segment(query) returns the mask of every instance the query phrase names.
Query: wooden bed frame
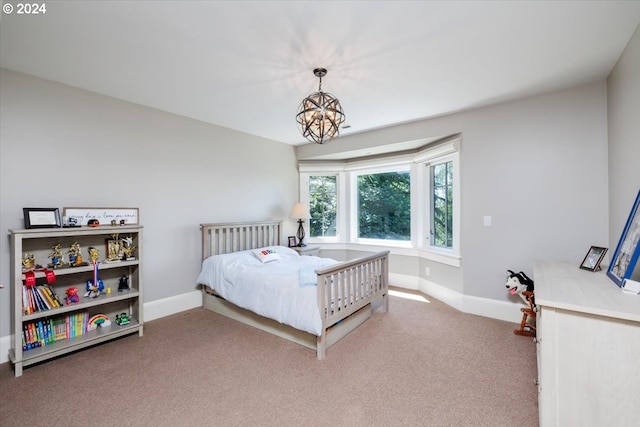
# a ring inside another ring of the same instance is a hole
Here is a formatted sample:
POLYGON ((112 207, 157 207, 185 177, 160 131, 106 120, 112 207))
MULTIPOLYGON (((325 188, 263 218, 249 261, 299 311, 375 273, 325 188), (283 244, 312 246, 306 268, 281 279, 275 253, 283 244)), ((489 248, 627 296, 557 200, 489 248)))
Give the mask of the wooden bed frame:
MULTIPOLYGON (((319 361, 325 357, 327 349, 371 317, 371 302, 381 298, 383 311, 388 311, 388 259, 389 251, 383 251, 375 254, 316 270, 318 278, 317 294, 318 306, 322 321, 322 334, 318 336, 291 327, 239 307, 225 300, 206 285, 202 285, 203 299, 203 306, 207 309, 305 346, 316 351, 319 361), (349 295, 349 298, 338 298, 336 302, 332 295, 349 295)), ((277 221, 215 224, 201 224, 202 238, 202 254, 203 260, 210 256, 280 244, 281 240, 281 222, 277 221)))

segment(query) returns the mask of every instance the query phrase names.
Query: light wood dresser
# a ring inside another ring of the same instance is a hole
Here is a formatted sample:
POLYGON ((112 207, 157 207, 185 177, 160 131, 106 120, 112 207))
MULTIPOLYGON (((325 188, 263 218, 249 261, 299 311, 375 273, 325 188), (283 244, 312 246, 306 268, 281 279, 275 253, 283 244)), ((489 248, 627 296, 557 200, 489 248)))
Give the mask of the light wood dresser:
POLYGON ((575 426, 640 426, 640 296, 625 293, 601 271, 594 273, 565 262, 536 262, 534 269, 535 299, 539 312, 537 316, 537 339, 539 410, 539 421, 541 427, 556 426, 568 427, 575 426))

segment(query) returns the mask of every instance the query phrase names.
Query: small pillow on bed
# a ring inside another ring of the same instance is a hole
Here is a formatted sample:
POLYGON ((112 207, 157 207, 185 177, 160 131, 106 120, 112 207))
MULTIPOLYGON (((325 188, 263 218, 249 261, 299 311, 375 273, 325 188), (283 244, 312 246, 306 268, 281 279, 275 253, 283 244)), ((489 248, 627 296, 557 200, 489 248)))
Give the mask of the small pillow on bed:
POLYGON ((259 249, 253 250, 253 254, 263 263, 279 260, 281 259, 279 255, 274 248, 263 248, 259 249))

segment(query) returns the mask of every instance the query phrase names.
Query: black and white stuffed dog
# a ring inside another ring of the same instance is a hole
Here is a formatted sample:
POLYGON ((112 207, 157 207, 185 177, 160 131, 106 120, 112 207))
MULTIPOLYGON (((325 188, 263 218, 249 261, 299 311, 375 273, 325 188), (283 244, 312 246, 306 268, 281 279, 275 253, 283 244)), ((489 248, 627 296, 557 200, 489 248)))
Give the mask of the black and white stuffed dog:
MULTIPOLYGON (((518 274, 511 270, 507 270, 508 277, 506 283, 506 288, 508 288, 511 295, 519 295, 528 306, 529 304, 529 296, 523 295, 523 291, 534 293, 534 281, 528 277, 525 273, 521 271, 518 274)), ((531 299, 532 306, 535 308, 535 298, 532 294, 531 299)))

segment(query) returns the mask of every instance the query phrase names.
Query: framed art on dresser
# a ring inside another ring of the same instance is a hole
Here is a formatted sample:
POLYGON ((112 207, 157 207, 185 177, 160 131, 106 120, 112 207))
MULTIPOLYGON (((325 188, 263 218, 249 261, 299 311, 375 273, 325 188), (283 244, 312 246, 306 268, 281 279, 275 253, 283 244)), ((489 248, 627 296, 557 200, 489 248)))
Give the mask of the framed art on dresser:
POLYGON ((620 238, 607 272, 607 274, 620 288, 625 279, 631 278, 640 254, 640 214, 639 210, 640 200, 640 191, 639 191, 634 203, 627 221, 620 238))
POLYGON ((608 249, 603 247, 590 246, 591 247, 581 264, 579 268, 595 272, 601 269, 600 265, 608 249))

